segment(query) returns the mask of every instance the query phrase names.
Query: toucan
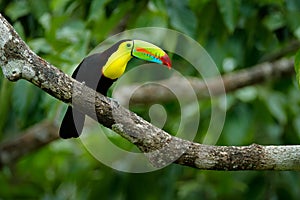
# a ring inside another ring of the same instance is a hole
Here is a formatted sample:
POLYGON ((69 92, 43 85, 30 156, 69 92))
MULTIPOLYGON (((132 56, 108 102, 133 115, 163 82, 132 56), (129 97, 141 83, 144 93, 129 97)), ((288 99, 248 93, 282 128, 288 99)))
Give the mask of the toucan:
MULTIPOLYGON (((82 62, 77 67, 71 76, 78 81, 82 82, 87 86, 106 96, 109 88, 118 78, 122 76, 126 68, 128 62, 133 58, 135 58, 150 62, 161 64, 171 68, 171 62, 169 57, 165 51, 155 45, 145 41, 139 40, 121 40, 113 45, 109 48, 101 53, 97 53, 84 58, 82 62)), ((75 108, 68 106, 67 110, 61 124, 59 132, 60 137, 66 139, 79 137, 82 131, 85 119, 85 115, 75 108)))

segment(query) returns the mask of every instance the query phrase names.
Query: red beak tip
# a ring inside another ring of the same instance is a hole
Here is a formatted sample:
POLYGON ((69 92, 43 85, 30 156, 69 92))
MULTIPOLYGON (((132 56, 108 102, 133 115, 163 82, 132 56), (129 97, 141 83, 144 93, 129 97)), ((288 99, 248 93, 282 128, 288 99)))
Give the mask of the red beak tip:
POLYGON ((169 70, 170 68, 171 70, 171 63, 166 63, 166 64, 169 70))
POLYGON ((168 55, 166 53, 165 55, 161 57, 161 59, 164 65, 166 65, 170 70, 171 68, 171 64, 172 66, 171 61, 168 55))

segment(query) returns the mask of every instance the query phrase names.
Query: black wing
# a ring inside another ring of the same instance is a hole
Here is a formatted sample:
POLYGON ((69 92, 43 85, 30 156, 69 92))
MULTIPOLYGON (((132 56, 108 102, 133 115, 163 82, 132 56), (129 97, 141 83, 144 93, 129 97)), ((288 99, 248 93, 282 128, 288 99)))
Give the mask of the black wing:
MULTIPOLYGON (((126 41, 124 40, 118 42, 108 49, 101 53, 94 54, 85 58, 78 66, 75 70, 71 76, 80 82, 85 82, 85 85, 99 92, 104 95, 106 95, 109 88, 113 83, 116 79, 113 80, 105 77, 102 74, 102 69, 105 64, 110 56, 118 49, 120 43, 126 41)), ((85 115, 75 108, 69 106, 65 115, 62 122, 59 133, 60 137, 67 139, 67 138, 78 137, 81 133, 84 125, 85 115)))
MULTIPOLYGON (((102 66, 106 63, 107 59, 101 56, 103 54, 94 54, 84 59, 78 66, 75 70, 71 76, 80 82, 85 82, 85 85, 99 92, 104 95, 106 95, 109 88, 115 80, 112 80, 102 76, 102 66)), ((84 122, 85 118, 85 114, 82 113, 78 110, 69 106, 63 119, 59 132, 60 137, 65 139, 75 137, 79 137, 83 129, 84 122)))

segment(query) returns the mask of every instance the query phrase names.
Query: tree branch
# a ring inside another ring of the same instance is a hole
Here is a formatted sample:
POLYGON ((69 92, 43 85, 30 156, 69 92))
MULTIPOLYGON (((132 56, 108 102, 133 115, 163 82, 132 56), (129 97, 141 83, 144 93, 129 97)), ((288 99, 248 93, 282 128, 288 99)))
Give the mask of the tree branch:
MULTIPOLYGON (((286 76, 290 76, 295 73, 294 68, 294 63, 293 59, 281 58, 282 59, 272 62, 265 62, 257 65, 250 68, 244 69, 224 75, 220 78, 211 78, 204 81, 194 77, 190 77, 186 78, 197 95, 198 99, 202 99, 220 95, 233 91, 243 87, 263 82, 269 80, 278 79, 286 76), (219 84, 223 82, 224 85, 219 84)), ((135 84, 118 88, 115 92, 115 98, 121 102, 125 102, 130 99, 130 105, 139 104, 152 104, 158 102, 166 102, 176 100, 176 98, 168 88, 175 88, 183 93, 189 89, 186 84, 177 84, 183 82, 182 77, 175 76, 165 80, 158 81, 154 84, 150 83, 142 86, 135 84), (133 95, 131 91, 134 91, 133 95)), ((189 98, 188 94, 183 94, 185 98, 189 98)))
POLYGON ((273 61, 277 60, 283 57, 288 55, 292 55, 296 53, 299 50, 300 46, 300 41, 296 40, 292 40, 286 45, 282 48, 281 49, 274 52, 266 55, 261 58, 260 61, 260 62, 273 61))
POLYGON ((74 106, 91 117, 98 120, 104 126, 112 129, 137 146, 149 159, 153 166, 160 167, 164 166, 170 162, 173 162, 172 158, 179 156, 174 162, 183 165, 194 167, 201 169, 220 170, 300 170, 300 146, 267 146, 253 145, 241 147, 227 146, 212 146, 195 143, 172 136, 151 124, 135 114, 120 106, 115 102, 96 92, 73 79, 42 59, 32 52, 16 33, 6 20, 0 14, 0 63, 4 76, 12 81, 16 81, 20 79, 24 79, 32 83, 59 100, 74 106))
POLYGON ((3 166, 11 164, 23 156, 28 154, 29 153, 33 152, 41 147, 46 145, 54 140, 58 139, 58 133, 57 135, 58 127, 53 124, 53 123, 46 121, 44 121, 32 127, 27 130, 19 137, 10 141, 5 142, 0 145, 0 168, 4 167, 3 166))

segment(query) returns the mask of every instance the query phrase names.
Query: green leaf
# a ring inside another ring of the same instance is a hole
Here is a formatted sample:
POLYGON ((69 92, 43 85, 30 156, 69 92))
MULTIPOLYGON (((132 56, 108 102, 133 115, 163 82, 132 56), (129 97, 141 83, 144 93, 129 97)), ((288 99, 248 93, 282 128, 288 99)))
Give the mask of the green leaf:
POLYGON ((276 30, 277 29, 282 28, 285 24, 284 18, 282 17, 284 17, 282 13, 280 12, 274 12, 274 13, 265 17, 262 22, 263 22, 268 29, 272 31, 276 30))
POLYGON ((35 53, 41 53, 39 52, 45 53, 49 53, 49 54, 54 51, 53 50, 50 45, 45 39, 46 38, 38 38, 31 40, 27 43, 30 47, 35 53))
POLYGON ((286 99, 284 94, 273 92, 270 94, 269 94, 266 100, 266 105, 268 108, 273 117, 279 121, 279 123, 284 124, 286 124, 287 120, 287 116, 285 108, 286 103, 286 99))
POLYGON ((297 33, 300 27, 300 22, 299 20, 300 16, 300 12, 298 11, 289 11, 286 15, 286 17, 285 15, 287 25, 289 29, 291 29, 294 35, 299 38, 299 37, 298 33, 297 33))
POLYGON ((152 12, 148 10, 147 10, 143 12, 143 18, 138 18, 135 23, 135 26, 140 27, 167 27, 167 20, 165 16, 158 12, 152 12))
POLYGON ((15 120, 17 123, 15 124, 16 128, 24 128, 31 124, 41 120, 42 117, 44 117, 44 112, 41 107, 41 103, 40 105, 42 95, 46 95, 42 92, 44 91, 39 90, 33 85, 23 80, 19 80, 14 86, 12 94, 12 110, 15 112, 16 116, 15 120))
POLYGON ((14 21, 21 17, 26 15, 30 13, 30 8, 27 1, 22 0, 20 1, 12 1, 5 10, 5 13, 14 21))
POLYGON ((300 7, 300 1, 298 0, 287 0, 289 1, 285 1, 287 9, 289 10, 287 11, 298 11, 299 13, 300 7))
POLYGON ((99 17, 104 15, 105 14, 104 9, 105 4, 106 6, 107 1, 103 1, 93 0, 91 4, 89 12, 88 21, 95 20, 99 19, 99 17))
POLYGON ((299 87, 300 85, 300 50, 298 50, 298 52, 296 54, 295 58, 294 67, 296 72, 296 76, 299 87))
POLYGON ((300 139, 300 116, 296 116, 298 117, 295 117, 294 121, 293 119, 293 124, 295 131, 300 139))
POLYGON ((191 36, 194 36, 196 31, 197 25, 197 19, 194 13, 189 8, 187 4, 188 3, 186 0, 176 1, 167 0, 166 2, 167 6, 167 11, 169 15, 169 19, 172 26, 178 30, 182 32, 191 36))
POLYGON ((230 33, 232 33, 234 30, 237 24, 239 16, 240 6, 240 0, 229 0, 231 1, 225 0, 218 0, 217 2, 221 13, 223 17, 223 20, 226 26, 230 33))
POLYGON ((28 3, 30 7, 30 13, 35 16, 35 18, 39 19, 43 14, 49 11, 49 4, 48 6, 49 2, 47 1, 40 1, 32 0, 28 0, 28 3))
POLYGON ((21 38, 24 38, 22 39, 27 38, 25 36, 25 32, 23 27, 21 23, 19 22, 21 21, 17 21, 17 22, 13 24, 13 26, 21 38))
POLYGON ((64 11, 67 5, 70 1, 71 0, 52 0, 50 4, 50 6, 51 10, 55 13, 58 13, 63 14, 64 11))
POLYGON ((224 140, 226 144, 241 145, 249 142, 251 137, 251 127, 253 123, 253 116, 251 112, 249 112, 249 108, 245 105, 239 104, 232 108, 232 110, 227 113, 226 119, 227 123, 225 123, 223 130, 222 137, 224 140), (240 116, 238 117, 235 116, 240 116))
POLYGON ((3 131, 3 130, 5 126, 8 119, 8 116, 10 112, 12 100, 11 98, 12 94, 13 84, 11 84, 8 80, 4 79, 3 80, 0 84, 0 103, 1 101, 0 108, 0 131, 2 135, 3 131))

